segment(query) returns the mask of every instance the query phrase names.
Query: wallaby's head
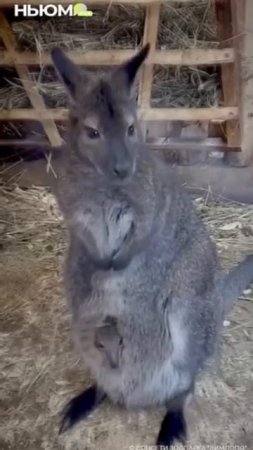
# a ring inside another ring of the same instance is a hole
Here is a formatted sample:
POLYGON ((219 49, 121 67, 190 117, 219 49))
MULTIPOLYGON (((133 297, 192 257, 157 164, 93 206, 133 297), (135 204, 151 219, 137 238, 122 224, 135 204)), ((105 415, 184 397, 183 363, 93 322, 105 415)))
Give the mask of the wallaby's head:
POLYGON ((55 67, 69 94, 70 118, 70 135, 72 150, 80 160, 98 173, 116 181, 128 180, 133 175, 141 146, 142 138, 137 118, 137 110, 134 85, 138 70, 149 53, 149 43, 132 58, 108 73, 100 74, 82 70, 73 63, 58 47, 52 51, 52 59, 55 67))

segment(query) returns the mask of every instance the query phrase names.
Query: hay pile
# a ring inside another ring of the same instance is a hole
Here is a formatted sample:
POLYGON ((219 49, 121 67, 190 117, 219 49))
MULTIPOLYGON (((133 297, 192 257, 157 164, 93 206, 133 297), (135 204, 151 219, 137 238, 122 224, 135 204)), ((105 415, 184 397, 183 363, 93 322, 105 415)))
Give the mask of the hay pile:
POLYGON ((234 264, 245 256, 253 252, 253 206, 225 201, 217 201, 217 202, 205 200, 205 199, 201 197, 194 200, 200 215, 208 227, 212 237, 216 243, 223 267, 228 268, 232 267, 234 264))
POLYGON ((173 3, 168 2, 161 6, 161 13, 158 37, 158 47, 162 49, 183 49, 206 48, 215 48, 218 46, 217 35, 217 27, 213 0, 201 0, 201 1, 181 3, 173 3))
MULTIPOLYGON (((55 18, 34 20, 12 21, 12 27, 21 49, 40 52, 48 51, 56 45, 66 50, 86 51, 100 49, 125 49, 136 48, 142 40, 144 24, 144 10, 140 6, 132 5, 115 5, 108 7, 101 7, 93 9, 95 15, 87 20, 80 20, 80 18, 55 18)), ((158 37, 158 48, 165 49, 205 48, 217 47, 216 27, 213 0, 202 0, 185 4, 179 3, 166 3, 162 4, 158 37)), ((152 104, 156 107, 185 107, 216 106, 221 101, 220 84, 220 76, 217 68, 190 68, 184 67, 176 70, 166 67, 160 67, 155 70, 152 94, 152 104)), ((34 79, 48 106, 53 107, 66 106, 66 95, 54 72, 41 66, 40 72, 33 72, 34 79)), ((0 108, 26 107, 28 100, 25 93, 13 77, 7 80, 6 85, 0 88, 0 108)))
MULTIPOLYGON (((16 186, 1 184, 0 189, 0 354, 0 448, 11 450, 84 450, 84 448, 110 450, 129 449, 131 445, 152 446, 164 411, 158 410, 146 412, 128 412, 106 404, 100 408, 84 423, 65 436, 58 437, 59 412, 67 400, 90 383, 89 377, 78 358, 78 353, 73 347, 70 329, 70 319, 62 290, 62 266, 66 243, 65 228, 51 192, 41 188, 21 189, 16 186)), ((239 303, 230 319, 230 325, 224 328, 224 345, 222 367, 222 374, 204 376, 197 388, 197 405, 193 404, 189 412, 189 445, 206 447, 212 445, 224 448, 228 445, 251 449, 253 412, 252 403, 253 377, 253 295, 248 291, 245 301, 239 303)), ((231 266, 245 254, 253 252, 253 207, 233 204, 217 203, 206 203, 204 198, 196 199, 197 208, 209 227, 217 243, 223 266, 231 266)))
POLYGON ((212 107, 220 105, 221 92, 219 68, 214 66, 206 70, 206 68, 197 67, 165 68, 166 67, 155 68, 154 75, 154 80, 151 97, 151 106, 154 107, 194 107, 198 108, 203 107, 212 107))
POLYGON ((17 250, 26 243, 28 249, 32 250, 34 255, 38 258, 46 259, 50 254, 50 258, 61 255, 63 250, 63 223, 54 198, 46 189, 36 188, 26 190, 22 189, 17 186, 9 186, 3 183, 0 187, 1 216, 0 225, 0 248, 11 248, 13 244, 17 250))
MULTIPOLYGON (((66 18, 66 17, 25 21, 13 22, 13 30, 21 48, 25 50, 36 50, 47 51, 57 45, 65 50, 73 50, 82 51, 104 49, 131 49, 140 44, 143 34, 145 15, 144 9, 137 5, 112 5, 108 7, 102 6, 93 8, 94 16, 85 21, 78 18, 66 18)), ((193 1, 186 4, 178 3, 166 3, 161 6, 160 24, 158 34, 158 48, 165 49, 176 49, 217 47, 216 26, 213 0, 202 0, 200 1, 193 1)))
POLYGON ((13 22, 12 28, 21 49, 36 51, 48 51, 55 46, 59 46, 64 50, 76 50, 80 52, 90 50, 118 48, 130 49, 135 47, 141 42, 144 23, 144 10, 138 6, 131 5, 127 6, 119 5, 114 5, 109 8, 101 5, 100 7, 93 8, 93 17, 86 19, 64 17, 17 22, 13 22))

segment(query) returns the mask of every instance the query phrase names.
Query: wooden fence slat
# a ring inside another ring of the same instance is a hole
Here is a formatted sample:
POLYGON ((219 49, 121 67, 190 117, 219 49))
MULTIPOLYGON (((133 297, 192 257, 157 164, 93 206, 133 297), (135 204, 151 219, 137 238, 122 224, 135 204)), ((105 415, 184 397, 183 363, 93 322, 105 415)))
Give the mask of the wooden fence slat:
POLYGON ((221 121, 230 120, 234 119, 238 117, 238 107, 215 107, 213 108, 148 108, 140 111, 141 116, 143 120, 152 121, 156 120, 173 121, 221 121))
MULTIPOLYGON (((27 95, 32 105, 35 110, 36 111, 32 110, 33 114, 34 114, 38 111, 45 109, 46 111, 46 107, 42 97, 39 93, 28 69, 25 65, 15 64, 15 67, 19 77, 22 82, 27 95)), ((12 54, 16 46, 16 42, 11 28, 3 12, 0 11, 0 19, 1 33, 3 41, 9 53, 12 54)), ((45 117, 41 122, 47 136, 52 146, 58 146, 62 141, 56 125, 53 120, 45 117)))
POLYGON ((232 19, 236 33, 236 44, 238 51, 238 58, 237 69, 239 77, 240 95, 240 117, 241 139, 241 144, 240 165, 248 165, 252 162, 253 156, 252 152, 253 118, 253 79, 252 75, 253 71, 253 42, 252 38, 253 28, 253 4, 252 0, 240 0, 240 2, 236 1, 233 1, 233 15, 232 19))
MULTIPOLYGON (((212 108, 150 108, 140 109, 139 112, 141 119, 149 121, 162 120, 167 121, 221 121, 232 120, 238 118, 239 111, 238 107, 214 107, 212 108)), ((0 110, 0 121, 17 120, 32 120, 51 119, 57 121, 64 121, 68 119, 68 110, 64 108, 58 108, 35 110, 28 108, 18 109, 0 110)))
MULTIPOLYGON (((218 36, 221 48, 229 42, 231 42, 232 36, 237 33, 232 25, 231 5, 232 7, 231 0, 216 0, 215 4, 216 8, 217 26, 218 36)), ((221 69, 222 88, 223 92, 224 106, 233 106, 237 105, 239 101, 238 92, 238 78, 236 74, 236 65, 231 63, 229 64, 222 64, 221 69)), ((236 147, 240 146, 240 125, 238 120, 227 122, 225 126, 225 133, 228 147, 236 147)))
MULTIPOLYGON (((22 65, 16 67, 19 76, 23 83, 24 87, 34 109, 38 111, 47 108, 42 97, 38 92, 35 84, 29 71, 26 66, 22 65)), ((41 122, 45 132, 52 146, 58 146, 61 144, 62 140, 59 133, 56 125, 52 119, 44 118, 41 122)))
MULTIPOLYGON (((206 138, 202 139, 200 138, 188 140, 189 139, 173 138, 168 138, 165 143, 161 144, 155 144, 151 142, 147 142, 147 145, 155 149, 161 149, 186 150, 196 151, 203 150, 217 149, 218 147, 222 151, 226 151, 227 147, 224 141, 220 138, 213 137, 215 138, 206 138)), ((19 139, 0 139, 0 146, 15 147, 23 146, 30 147, 44 147, 45 149, 49 147, 48 141, 42 138, 38 139, 25 139, 21 138, 19 139)))
MULTIPOLYGON (((149 43, 150 45, 150 51, 147 59, 144 65, 141 70, 141 74, 138 93, 138 104, 139 108, 148 108, 150 105, 151 92, 152 88, 153 72, 154 63, 153 58, 155 53, 156 47, 157 38, 159 22, 160 10, 160 4, 154 4, 156 3, 146 6, 145 17, 145 21, 143 39, 142 45, 149 43)), ((141 124, 142 126, 142 132, 145 140, 146 140, 147 130, 147 124, 145 120, 142 120, 141 124)))
POLYGON ((151 64, 146 64, 143 68, 139 91, 139 100, 138 100, 140 108, 148 108, 150 105, 151 92, 152 86, 153 72, 154 56, 156 48, 159 21, 160 11, 160 4, 152 4, 146 7, 146 16, 145 21, 143 41, 143 45, 150 43, 150 50, 148 58, 151 64))
MULTIPOLYGON (((225 64, 233 63, 235 60, 235 52, 233 48, 225 48, 223 49, 197 49, 175 50, 156 50, 152 56, 150 56, 145 65, 153 65, 151 64, 176 66, 181 65, 202 65, 225 64)), ((103 66, 119 64, 132 57, 136 52, 135 50, 96 50, 81 53, 74 51, 69 51, 65 53, 78 65, 99 65, 103 66)), ((49 53, 43 52, 40 54, 28 51, 20 52, 16 51, 11 54, 8 51, 0 50, 0 66, 7 65, 23 64, 28 65, 48 65, 53 64, 49 53)))
POLYGON ((196 49, 174 50, 156 50, 152 58, 150 59, 151 63, 159 65, 191 65, 211 65, 233 63, 235 59, 235 52, 233 48, 226 48, 222 49, 196 49))

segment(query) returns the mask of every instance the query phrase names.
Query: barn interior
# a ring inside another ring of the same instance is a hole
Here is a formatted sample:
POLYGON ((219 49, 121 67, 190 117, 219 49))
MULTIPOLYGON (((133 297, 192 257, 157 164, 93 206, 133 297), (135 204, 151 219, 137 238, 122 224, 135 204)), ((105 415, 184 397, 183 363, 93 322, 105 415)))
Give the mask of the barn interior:
MULTIPOLYGON (((229 269, 253 251, 253 174, 252 165, 253 143, 252 132, 253 110, 253 4, 250 0, 132 1, 90 0, 86 2, 93 13, 93 17, 15 17, 14 4, 23 6, 23 1, 1 0, 0 11, 0 291, 1 310, 0 315, 0 449, 17 450, 108 450, 151 448, 164 410, 129 412, 106 403, 67 435, 58 437, 59 416, 66 401, 89 384, 91 380, 73 344, 70 326, 70 317, 63 290, 63 267, 68 238, 54 195, 54 189, 63 152, 68 151, 66 144, 68 118, 66 93, 53 68, 50 58, 50 49, 56 45, 64 49, 78 65, 96 70, 106 70, 130 57, 140 45, 151 42, 151 54, 140 75, 137 88, 139 112, 147 145, 167 167, 168 173, 176 173, 184 186, 192 196, 199 214, 203 218, 217 246, 223 268, 229 269)), ((224 324, 220 362, 200 377, 195 398, 188 408, 189 445, 218 448, 229 446, 251 449, 253 440, 253 344, 253 292, 247 289, 224 324)), ((30 0, 32 7, 76 3, 69 1, 30 0)))

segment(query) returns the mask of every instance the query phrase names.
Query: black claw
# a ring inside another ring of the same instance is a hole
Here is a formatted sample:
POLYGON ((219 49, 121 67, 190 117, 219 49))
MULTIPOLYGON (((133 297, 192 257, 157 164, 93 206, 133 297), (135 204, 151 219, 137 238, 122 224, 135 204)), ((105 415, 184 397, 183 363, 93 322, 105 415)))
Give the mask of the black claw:
POLYGON ((62 412, 63 417, 59 429, 59 435, 65 432, 71 428, 79 422, 87 417, 92 410, 94 410, 97 405, 103 400, 105 396, 99 395, 96 386, 92 386, 86 390, 72 399, 64 408, 62 412))
POLYGON ((187 438, 186 428, 186 424, 183 412, 183 410, 179 411, 169 411, 163 420, 157 440, 158 449, 164 447, 168 449, 176 442, 174 441, 180 441, 184 446, 187 438))
POLYGON ((59 429, 59 435, 63 434, 66 431, 71 428, 71 422, 69 418, 64 416, 64 417, 61 422, 59 429))

